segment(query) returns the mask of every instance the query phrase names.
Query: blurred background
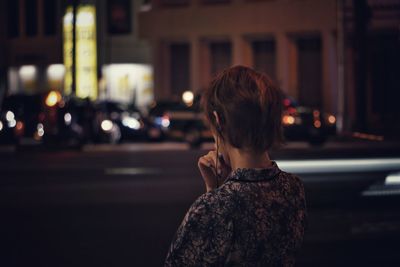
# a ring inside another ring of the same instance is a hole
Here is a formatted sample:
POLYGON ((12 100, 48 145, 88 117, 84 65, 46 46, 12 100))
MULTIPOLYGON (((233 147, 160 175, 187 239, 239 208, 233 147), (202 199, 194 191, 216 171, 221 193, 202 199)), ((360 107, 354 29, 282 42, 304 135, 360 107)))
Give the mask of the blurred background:
POLYGON ((309 211, 309 224, 302 249, 299 253, 297 266, 399 266, 400 231, 400 88, 400 0, 84 0, 5 0, 0 2, 0 207, 1 215, 0 226, 1 266, 162 266, 171 240, 187 209, 206 190, 196 166, 198 158, 213 147, 211 134, 204 121, 199 101, 203 90, 214 75, 229 66, 245 65, 267 73, 285 93, 283 122, 286 145, 269 153, 283 170, 298 174, 304 182, 309 211))

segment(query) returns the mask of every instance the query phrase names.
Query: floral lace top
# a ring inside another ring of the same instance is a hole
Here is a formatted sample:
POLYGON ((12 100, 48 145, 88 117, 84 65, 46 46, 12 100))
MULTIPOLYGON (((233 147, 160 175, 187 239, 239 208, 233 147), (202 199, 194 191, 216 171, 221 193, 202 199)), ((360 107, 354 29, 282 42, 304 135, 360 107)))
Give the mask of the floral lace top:
POLYGON ((172 243, 165 262, 165 266, 294 266, 295 256, 302 243, 306 221, 306 205, 303 184, 297 176, 280 170, 274 161, 272 166, 264 169, 238 169, 232 172, 220 187, 202 195, 191 206, 178 230, 172 243))

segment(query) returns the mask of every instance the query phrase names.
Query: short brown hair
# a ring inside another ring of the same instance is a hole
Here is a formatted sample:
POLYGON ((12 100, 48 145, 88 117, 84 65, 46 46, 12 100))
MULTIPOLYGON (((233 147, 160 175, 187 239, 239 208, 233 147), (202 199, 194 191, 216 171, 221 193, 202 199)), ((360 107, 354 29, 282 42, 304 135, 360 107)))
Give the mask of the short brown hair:
POLYGON ((283 96, 281 92, 267 75, 244 66, 234 66, 223 71, 212 80, 209 86, 205 91, 202 98, 202 106, 204 110, 206 118, 211 127, 217 130, 217 124, 213 112, 216 111, 218 115, 220 123, 220 129, 219 133, 222 139, 226 140, 233 146, 240 149, 250 149, 257 153, 262 153, 269 149, 275 145, 279 145, 283 142, 282 131, 282 112, 283 106, 282 102, 283 96))

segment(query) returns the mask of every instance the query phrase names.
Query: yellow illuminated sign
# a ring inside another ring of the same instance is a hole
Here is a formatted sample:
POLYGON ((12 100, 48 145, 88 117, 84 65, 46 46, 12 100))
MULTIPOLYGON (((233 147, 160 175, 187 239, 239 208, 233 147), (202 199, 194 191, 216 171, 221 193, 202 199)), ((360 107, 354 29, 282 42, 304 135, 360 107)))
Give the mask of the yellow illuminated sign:
MULTIPOLYGON (((98 93, 97 72, 97 55, 96 32, 96 16, 95 7, 91 5, 81 5, 77 7, 76 30, 76 75, 76 96, 83 98, 89 97, 94 101, 97 97, 98 93)), ((72 91, 72 33, 73 29, 72 24, 73 17, 72 8, 68 8, 64 18, 64 64, 66 68, 65 81, 65 93, 69 95, 72 91)))
POLYGON ((97 99, 97 58, 96 39, 95 10, 94 6, 85 5, 78 8, 76 24, 76 80, 77 84, 76 91, 76 96, 84 98, 89 97, 92 99, 97 99))
POLYGON ((72 9, 71 7, 67 8, 67 9, 63 19, 63 38, 64 44, 63 48, 64 58, 65 73, 64 80, 64 93, 69 96, 72 92, 72 48, 73 40, 72 42, 73 36, 73 27, 72 22, 73 16, 72 9))

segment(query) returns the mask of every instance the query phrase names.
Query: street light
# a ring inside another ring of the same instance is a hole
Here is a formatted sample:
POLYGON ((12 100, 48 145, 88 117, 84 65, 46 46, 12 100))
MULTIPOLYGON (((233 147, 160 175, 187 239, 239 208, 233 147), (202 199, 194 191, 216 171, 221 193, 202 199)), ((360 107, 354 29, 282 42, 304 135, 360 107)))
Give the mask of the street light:
POLYGON ((184 103, 188 106, 191 106, 193 104, 194 96, 193 92, 189 91, 185 91, 182 95, 182 99, 184 103))

